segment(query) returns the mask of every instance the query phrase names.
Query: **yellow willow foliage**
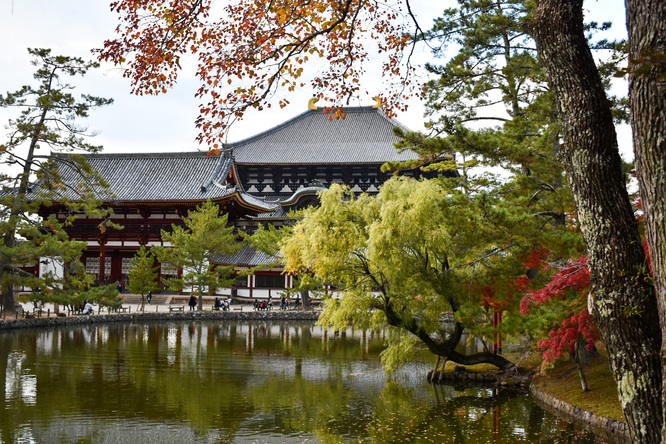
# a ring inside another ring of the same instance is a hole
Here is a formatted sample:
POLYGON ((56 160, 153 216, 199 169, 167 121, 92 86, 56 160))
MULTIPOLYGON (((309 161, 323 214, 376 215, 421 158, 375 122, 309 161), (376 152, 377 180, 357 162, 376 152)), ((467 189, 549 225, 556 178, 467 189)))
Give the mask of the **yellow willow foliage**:
MULTIPOLYGON (((450 250, 458 248, 452 240, 442 203, 446 198, 444 190, 437 181, 396 178, 387 182, 376 197, 363 195, 356 199, 348 189, 337 185, 320 194, 321 206, 307 211, 302 219, 294 226, 293 233, 281 243, 281 252, 287 271, 297 273, 306 271, 311 272, 324 281, 334 283, 353 296, 355 306, 369 309, 377 292, 423 309, 434 304, 441 309, 445 301, 441 296, 456 287, 447 274, 449 263, 450 250)), ((346 311, 350 309, 343 300, 338 308, 346 311)))

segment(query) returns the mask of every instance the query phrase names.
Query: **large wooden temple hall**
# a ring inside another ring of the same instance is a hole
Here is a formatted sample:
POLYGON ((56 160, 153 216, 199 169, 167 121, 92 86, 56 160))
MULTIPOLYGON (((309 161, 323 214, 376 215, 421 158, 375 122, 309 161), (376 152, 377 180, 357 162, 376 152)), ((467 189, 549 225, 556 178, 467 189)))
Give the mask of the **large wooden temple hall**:
MULTIPOLYGON (((388 161, 403 161, 417 158, 413 152, 400 152, 393 146, 398 139, 392 130, 400 123, 386 117, 381 109, 375 106, 345 108, 346 118, 331 120, 322 108, 315 107, 311 101, 307 111, 271 129, 244 140, 227 145, 220 156, 208 156, 208 152, 96 154, 85 155, 88 162, 110 185, 113 195, 103 197, 104 205, 113 208, 112 220, 124 226, 123 230, 103 229, 103 220, 80 216, 68 230, 70 237, 88 243, 83 259, 88 273, 96 274, 100 282, 126 282, 131 260, 140 246, 161 245, 160 231, 181 222, 181 216, 207 200, 215 202, 237 228, 251 232, 259 223, 280 225, 288 222, 288 210, 317 204, 317 192, 333 183, 347 184, 357 192, 377 193, 379 186, 391 175, 381 172, 381 165, 388 161)), ((282 275, 280 268, 256 273, 252 276, 238 276, 233 294, 248 297, 266 297, 270 292, 291 286, 291 277, 282 275)), ((265 263, 268 259, 248 246, 235 255, 214 260, 242 268, 265 263)), ((62 162, 61 173, 65 180, 75 184, 78 176, 62 162)), ((159 278, 177 276, 179 271, 162 263, 159 278)), ((54 213, 64 220, 64 207, 53 206, 44 209, 44 214, 54 213)), ((232 289, 226 289, 221 294, 231 294, 232 289)))

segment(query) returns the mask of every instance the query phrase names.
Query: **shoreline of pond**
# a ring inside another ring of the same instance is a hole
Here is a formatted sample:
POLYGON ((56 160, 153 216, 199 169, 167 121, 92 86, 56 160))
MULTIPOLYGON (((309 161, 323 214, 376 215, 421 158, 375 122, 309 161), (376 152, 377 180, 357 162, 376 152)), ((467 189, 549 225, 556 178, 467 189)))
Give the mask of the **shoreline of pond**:
MULTIPOLYGON (((319 311, 308 310, 266 311, 249 311, 234 310, 230 311, 207 311, 163 312, 144 312, 53 317, 18 319, 0 319, 0 331, 35 328, 44 328, 125 322, 129 323, 149 321, 195 321, 206 320, 257 321, 316 321, 319 316, 319 311)), ((529 392, 537 401, 561 414, 604 431, 617 437, 628 439, 629 437, 626 423, 610 418, 601 417, 592 412, 582 409, 539 389, 535 384, 529 383, 528 388, 529 392)), ((458 378, 446 378, 449 382, 458 378)))
POLYGON ((529 392, 538 402, 554 411, 559 415, 563 416, 567 416, 585 424, 604 431, 615 437, 625 438, 629 442, 630 438, 628 428, 626 423, 615 419, 599 416, 592 412, 583 409, 554 396, 542 390, 533 383, 529 387, 529 392))
POLYGON ((61 317, 24 318, 12 319, 0 319, 0 331, 7 330, 30 328, 57 327, 61 326, 146 321, 177 321, 200 320, 232 320, 249 321, 253 320, 266 321, 316 321, 319 315, 317 311, 300 310, 278 311, 189 311, 164 313, 166 312, 144 312, 90 315, 80 315, 61 317))

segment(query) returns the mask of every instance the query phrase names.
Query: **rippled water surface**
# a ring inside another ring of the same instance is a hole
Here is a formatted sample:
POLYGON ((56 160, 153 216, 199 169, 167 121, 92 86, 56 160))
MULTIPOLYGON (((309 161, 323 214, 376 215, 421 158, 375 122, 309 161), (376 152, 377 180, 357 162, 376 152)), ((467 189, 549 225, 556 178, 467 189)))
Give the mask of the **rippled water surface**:
POLYGON ((0 438, 3 443, 40 443, 63 442, 88 443, 390 443, 502 443, 525 442, 562 443, 613 443, 543 410, 522 392, 481 388, 433 387, 425 382, 426 364, 412 363, 388 382, 380 367, 381 335, 351 330, 337 336, 310 323, 248 322, 199 322, 92 325, 49 330, 10 331, 0 334, 0 375, 4 378, 0 438))

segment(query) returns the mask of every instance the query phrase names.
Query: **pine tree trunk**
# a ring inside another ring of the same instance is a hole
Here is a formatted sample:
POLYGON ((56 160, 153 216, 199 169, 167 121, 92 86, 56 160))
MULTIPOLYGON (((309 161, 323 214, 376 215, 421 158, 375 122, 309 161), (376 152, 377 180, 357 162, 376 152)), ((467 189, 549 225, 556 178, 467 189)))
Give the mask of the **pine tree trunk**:
POLYGON ((557 98, 562 128, 563 144, 560 154, 569 180, 576 205, 578 219, 586 243, 591 277, 591 286, 588 305, 609 352, 611 366, 616 378, 620 398, 633 443, 655 443, 660 441, 662 420, 661 409, 661 365, 659 357, 661 342, 656 300, 653 286, 642 282, 645 256, 625 185, 610 108, 596 67, 583 31, 582 0, 540 0, 535 12, 533 28, 541 60, 552 90, 557 98))
MULTIPOLYGON (((630 101, 635 158, 642 202, 645 213, 645 225, 661 322, 662 338, 666 338, 666 3, 662 0, 627 0, 627 26, 629 34, 629 58, 638 62, 631 67, 633 72, 630 76, 630 101), (650 69, 644 73, 636 73, 636 69, 640 69, 645 67, 650 69), (646 57, 657 56, 651 60, 646 57)), ((662 412, 666 416, 666 396, 662 394, 662 412)), ((662 341, 662 356, 666 356, 666 341, 662 341)), ((666 442, 666 426, 662 431, 662 442, 666 442)), ((666 375, 666 366, 661 372, 666 375)))

